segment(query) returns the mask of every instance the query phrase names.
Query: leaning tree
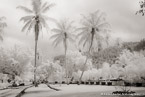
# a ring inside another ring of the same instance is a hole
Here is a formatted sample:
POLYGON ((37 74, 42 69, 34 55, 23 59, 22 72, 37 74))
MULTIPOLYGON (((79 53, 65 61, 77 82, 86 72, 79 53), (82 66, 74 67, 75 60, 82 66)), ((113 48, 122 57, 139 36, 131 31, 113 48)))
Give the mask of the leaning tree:
MULTIPOLYGON (((102 48, 102 43, 107 41, 105 40, 109 38, 105 36, 108 36, 108 31, 110 31, 110 26, 108 22, 107 22, 105 17, 105 13, 103 13, 98 10, 98 11, 95 12, 88 15, 89 16, 84 16, 83 14, 83 18, 81 22, 82 26, 83 27, 77 29, 81 31, 80 32, 78 35, 79 41, 79 45, 82 45, 83 47, 87 46, 88 47, 88 51, 87 51, 90 55, 90 53, 92 50, 92 48, 97 49, 97 51, 100 51, 102 48)), ((88 58, 88 56, 87 56, 85 61, 84 64, 84 68, 85 68, 88 58)), ((79 81, 81 81, 82 77, 84 73, 84 70, 83 70, 80 77, 79 81)))

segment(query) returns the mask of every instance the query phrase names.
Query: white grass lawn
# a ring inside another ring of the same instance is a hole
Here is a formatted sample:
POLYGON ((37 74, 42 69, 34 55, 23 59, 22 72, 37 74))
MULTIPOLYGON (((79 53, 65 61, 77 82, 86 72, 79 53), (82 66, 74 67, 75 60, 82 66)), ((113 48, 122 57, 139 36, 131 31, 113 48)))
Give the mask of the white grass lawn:
POLYGON ((1 90, 0 91, 0 97, 16 97, 14 96, 18 95, 18 93, 19 93, 26 87, 20 87, 18 88, 12 88, 1 90))
POLYGON ((0 83, 0 89, 6 88, 11 84, 8 83, 0 83))
MULTIPOLYGON (((61 89, 61 91, 55 91, 50 89, 45 85, 40 85, 40 86, 35 88, 35 87, 30 88, 26 90, 26 94, 25 94, 21 97, 119 97, 119 96, 115 96, 109 95, 111 96, 101 95, 103 93, 107 93, 109 94, 113 92, 114 91, 116 91, 114 86, 108 86, 92 85, 60 85, 62 86, 58 85, 53 85, 51 86, 59 89, 61 89)), ((140 93, 141 94, 145 93, 145 87, 132 87, 132 91, 136 91, 136 93, 140 93)), ((145 96, 120 96, 122 97, 145 97, 145 96)))

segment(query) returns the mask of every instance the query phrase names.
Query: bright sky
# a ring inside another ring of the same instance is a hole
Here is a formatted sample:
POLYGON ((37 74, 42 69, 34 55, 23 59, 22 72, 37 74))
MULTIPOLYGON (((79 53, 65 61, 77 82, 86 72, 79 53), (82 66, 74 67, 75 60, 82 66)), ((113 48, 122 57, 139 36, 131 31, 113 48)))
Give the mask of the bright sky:
MULTIPOLYGON (((145 38, 145 32, 144 34, 145 28, 145 18, 140 15, 135 15, 136 12, 139 8, 139 0, 41 0, 56 3, 56 6, 49 10, 48 14, 47 12, 48 16, 52 17, 58 20, 65 18, 70 18, 68 19, 75 20, 78 24, 81 17, 80 14, 87 14, 95 11, 99 9, 107 14, 107 19, 111 25, 112 27, 113 32, 112 36, 121 38, 124 41, 138 41, 143 38, 145 38)), ((26 33, 21 31, 23 24, 24 23, 18 21, 21 17, 26 15, 25 13, 15 8, 19 5, 23 5, 31 8, 30 3, 31 5, 30 0, 0 0, 0 16, 4 16, 7 18, 6 21, 8 26, 5 30, 4 40, 2 44, 6 46, 11 46, 15 44, 20 44, 26 46, 28 46, 34 48, 34 38, 33 34, 30 34, 26 35, 26 33)), ((45 34, 45 30, 44 32, 44 36, 40 35, 39 42, 39 46, 38 48, 44 51, 50 55, 54 55, 63 51, 63 48, 61 47, 60 46, 54 49, 51 44, 51 40, 50 42, 49 38, 51 35, 51 33, 45 34)), ((48 20, 49 27, 52 28, 52 24, 48 20)))

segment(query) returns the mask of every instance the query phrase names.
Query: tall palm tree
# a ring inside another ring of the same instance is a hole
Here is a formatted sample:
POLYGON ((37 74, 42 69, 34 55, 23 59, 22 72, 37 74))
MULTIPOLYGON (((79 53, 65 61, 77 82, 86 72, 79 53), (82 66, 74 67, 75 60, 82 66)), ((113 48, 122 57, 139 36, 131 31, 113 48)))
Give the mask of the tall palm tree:
POLYGON ((0 40, 2 41, 3 40, 3 36, 2 36, 4 28, 7 26, 6 22, 2 21, 6 18, 4 17, 0 17, 0 40))
POLYGON ((37 86, 36 79, 36 72, 37 62, 36 64, 37 58, 36 59, 37 55, 37 50, 38 36, 39 38, 40 30, 41 32, 43 27, 47 29, 48 27, 47 22, 46 24, 46 20, 52 20, 52 18, 48 17, 45 15, 44 14, 53 6, 55 5, 53 4, 52 4, 45 2, 43 5, 41 0, 32 0, 32 9, 30 9, 24 6, 18 6, 17 8, 21 9, 30 15, 28 15, 21 18, 20 21, 24 21, 24 27, 22 28, 22 32, 23 31, 27 30, 27 32, 31 31, 31 30, 35 32, 34 35, 35 33, 35 59, 34 68, 35 66, 34 73, 34 82, 35 86, 37 86))
MULTIPOLYGON (((89 14, 89 16, 86 16, 82 15, 83 17, 82 22, 81 20, 82 26, 83 27, 77 29, 81 31, 80 32, 78 35, 79 41, 79 45, 83 44, 82 45, 83 47, 86 46, 88 47, 88 53, 90 54, 92 47, 96 47, 95 46, 98 48, 94 48, 98 50, 96 51, 100 51, 102 47, 102 42, 106 41, 105 40, 105 37, 108 31, 110 31, 110 26, 106 20, 105 18, 105 14, 100 12, 99 10, 93 13, 89 14)), ((84 70, 83 70, 80 77, 79 81, 81 81, 82 77, 84 73, 84 70)), ((88 56, 87 56, 84 64, 84 68, 85 68, 88 58, 88 56)))
POLYGON ((61 20, 63 21, 57 22, 56 23, 57 28, 51 29, 53 30, 51 31, 56 33, 50 38, 53 39, 53 44, 55 48, 58 44, 63 43, 64 49, 65 59, 65 63, 64 66, 65 64, 66 75, 67 85, 68 83, 68 76, 67 72, 68 74, 67 70, 66 55, 68 47, 68 42, 74 42, 75 37, 74 33, 75 29, 72 24, 74 23, 71 21, 65 20, 61 20))

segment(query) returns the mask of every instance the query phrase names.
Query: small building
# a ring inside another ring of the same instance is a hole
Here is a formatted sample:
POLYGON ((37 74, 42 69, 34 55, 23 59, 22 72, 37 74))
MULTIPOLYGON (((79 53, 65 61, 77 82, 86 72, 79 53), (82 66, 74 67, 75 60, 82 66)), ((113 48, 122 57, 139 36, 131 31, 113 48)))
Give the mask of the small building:
POLYGON ((100 85, 104 85, 113 86, 111 85, 115 86, 119 86, 124 85, 124 81, 121 79, 111 78, 113 79, 100 79, 99 82, 100 85))
POLYGON ((120 86, 124 85, 124 81, 121 79, 111 78, 113 79, 109 79, 110 81, 111 83, 112 81, 112 85, 115 86, 120 86))
POLYGON ((105 79, 99 79, 99 85, 106 85, 107 84, 107 80, 105 79))

